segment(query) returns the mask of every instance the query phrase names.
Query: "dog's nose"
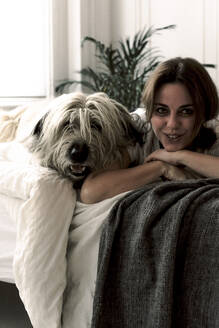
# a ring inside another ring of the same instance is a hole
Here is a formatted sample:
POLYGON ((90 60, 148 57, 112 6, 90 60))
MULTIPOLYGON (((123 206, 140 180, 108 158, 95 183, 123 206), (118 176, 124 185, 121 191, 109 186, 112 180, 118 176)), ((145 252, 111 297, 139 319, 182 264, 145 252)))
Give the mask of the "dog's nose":
POLYGON ((80 163, 82 163, 87 159, 88 155, 88 146, 84 143, 77 142, 79 143, 73 143, 70 149, 69 154, 70 158, 75 162, 80 163))

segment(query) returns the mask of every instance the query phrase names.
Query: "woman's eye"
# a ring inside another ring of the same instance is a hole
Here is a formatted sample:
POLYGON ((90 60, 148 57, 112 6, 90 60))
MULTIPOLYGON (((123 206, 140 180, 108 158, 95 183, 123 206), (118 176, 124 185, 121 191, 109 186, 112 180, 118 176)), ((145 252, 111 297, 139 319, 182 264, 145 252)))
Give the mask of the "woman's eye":
POLYGON ((164 107, 156 107, 154 111, 154 113, 158 115, 163 116, 167 114, 168 114, 168 109, 164 107))
POLYGON ((184 116, 192 116, 194 113, 194 109, 192 108, 185 108, 181 110, 180 113, 181 114, 184 116))

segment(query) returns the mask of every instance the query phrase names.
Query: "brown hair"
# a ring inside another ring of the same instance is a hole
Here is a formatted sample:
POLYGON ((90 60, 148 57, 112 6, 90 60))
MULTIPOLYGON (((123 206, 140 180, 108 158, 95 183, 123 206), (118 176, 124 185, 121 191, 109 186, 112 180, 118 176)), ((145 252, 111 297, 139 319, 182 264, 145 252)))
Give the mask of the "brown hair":
MULTIPOLYGON (((194 104, 194 106, 199 115, 196 115, 196 119, 194 135, 202 134, 208 130, 202 126, 203 123, 217 117, 219 110, 219 101, 217 89, 209 74, 202 64, 201 64, 196 60, 192 58, 185 58, 177 57, 165 61, 159 64, 155 70, 154 70, 146 83, 144 90, 143 89, 142 101, 146 109, 146 115, 148 122, 151 119, 154 107, 154 101, 156 93, 161 86, 166 83, 170 83, 179 82, 185 85, 189 92, 194 104)), ((214 142, 216 137, 214 134, 214 142)), ((207 137, 205 134, 205 140, 207 137)))

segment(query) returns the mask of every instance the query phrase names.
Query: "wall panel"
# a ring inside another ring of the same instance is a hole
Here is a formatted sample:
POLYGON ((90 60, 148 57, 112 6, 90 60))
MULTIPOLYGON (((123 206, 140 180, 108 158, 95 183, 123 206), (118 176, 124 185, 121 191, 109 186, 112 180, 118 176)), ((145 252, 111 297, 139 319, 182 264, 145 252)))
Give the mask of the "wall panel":
POLYGON ((179 1, 168 0, 164 1, 160 0, 153 0, 151 3, 151 24, 157 27, 163 26, 171 24, 176 24, 175 30, 162 32, 161 36, 155 38, 152 43, 160 48, 165 57, 184 56, 191 56, 191 55, 199 60, 203 60, 203 1, 197 0, 177 0, 179 1))
MULTIPOLYGON (((209 63, 214 64, 218 66, 217 53, 217 46, 218 30, 219 26, 217 26, 217 0, 213 0, 209 1, 205 0, 204 7, 203 28, 204 55, 203 62, 205 63, 209 63)), ((217 71, 218 70, 209 68, 208 70, 210 74, 216 83, 218 82, 217 79, 217 71)))
MULTIPOLYGON (((104 42, 114 42, 127 37, 131 37, 138 31, 146 26, 162 27, 171 24, 176 24, 175 30, 167 30, 152 38, 152 45, 158 48, 164 59, 177 56, 188 56, 193 57, 204 63, 210 63, 219 65, 219 0, 144 0, 80 0, 81 8, 81 37, 85 35, 91 35, 104 42)), ((92 66, 96 65, 92 50, 84 49, 82 57, 82 66, 88 64, 92 66)), ((219 70, 218 69, 208 69, 215 82, 219 85, 219 70)))

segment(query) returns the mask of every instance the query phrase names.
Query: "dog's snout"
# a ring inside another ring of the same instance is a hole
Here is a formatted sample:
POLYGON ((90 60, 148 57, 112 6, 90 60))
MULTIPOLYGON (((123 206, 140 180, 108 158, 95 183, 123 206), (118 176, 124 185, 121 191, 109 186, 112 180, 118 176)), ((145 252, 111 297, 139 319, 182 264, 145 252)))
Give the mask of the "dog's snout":
POLYGON ((84 143, 77 142, 79 143, 74 143, 71 147, 69 153, 70 158, 75 162, 80 163, 82 163, 87 159, 88 155, 88 146, 84 143))

